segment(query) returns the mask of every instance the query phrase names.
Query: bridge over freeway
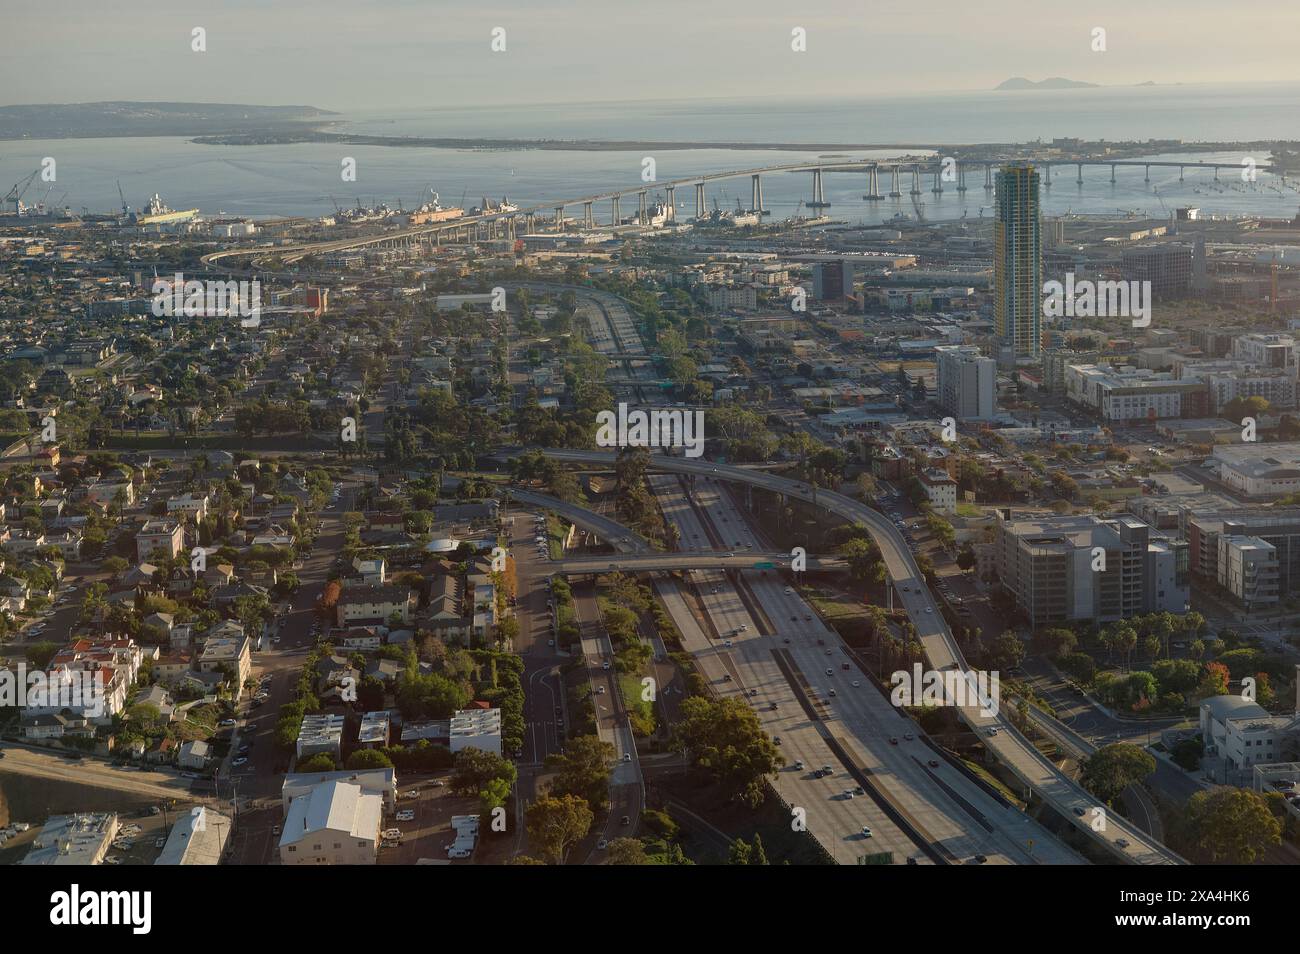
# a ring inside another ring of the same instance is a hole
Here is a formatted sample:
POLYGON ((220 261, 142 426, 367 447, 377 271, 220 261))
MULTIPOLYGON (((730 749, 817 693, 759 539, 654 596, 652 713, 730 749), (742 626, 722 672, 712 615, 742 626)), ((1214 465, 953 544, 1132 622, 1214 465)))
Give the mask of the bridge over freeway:
MULTIPOLYGON (((649 459, 649 469, 748 484, 811 503, 848 521, 866 527, 880 548, 901 603, 915 625, 926 656, 934 670, 971 670, 947 626, 903 536, 887 518, 866 504, 843 495, 768 473, 698 459, 678 458, 652 453, 649 459)), ((1091 840, 1126 863, 1146 865, 1185 864, 1180 856, 1127 820, 1104 811, 1098 800, 1054 765, 1000 711, 988 713, 977 703, 954 706, 961 721, 982 737, 987 750, 1000 760, 1023 784, 1091 840)), ((613 451, 542 449, 543 455, 559 461, 614 466, 617 454, 613 451)))
MULTIPOLYGON (((571 557, 553 564, 558 571, 572 574, 603 573, 614 571, 635 572, 647 572, 661 570, 713 569, 717 570, 788 569, 791 558, 788 552, 737 551, 729 552, 693 550, 631 555, 623 554, 571 557)), ((848 562, 834 557, 825 558, 807 556, 807 572, 844 570, 848 562)))
MULTIPOLYGON (((676 221, 675 191, 679 188, 694 188, 695 219, 703 219, 708 211, 706 187, 711 183, 748 177, 751 181, 751 211, 766 214, 762 186, 763 175, 806 173, 811 174, 811 197, 806 203, 811 210, 829 208, 823 192, 823 175, 830 173, 862 174, 866 179, 865 200, 883 200, 882 175, 890 176, 888 197, 901 197, 905 177, 910 179, 909 196, 922 195, 924 178, 930 177, 930 193, 941 194, 949 183, 957 192, 967 192, 966 175, 969 169, 984 170, 983 189, 993 191, 993 169, 1009 163, 1030 162, 1044 171, 1044 186, 1050 188, 1053 167, 1076 167, 1076 181, 1082 185, 1084 167, 1109 168, 1112 184, 1118 167, 1144 167, 1148 183, 1151 168, 1178 168, 1181 181, 1187 169, 1212 171, 1217 179, 1221 171, 1242 172, 1243 163, 1131 159, 967 159, 934 155, 880 159, 798 162, 731 170, 640 184, 623 189, 595 193, 507 211, 498 211, 441 222, 328 241, 278 246, 259 245, 226 249, 201 257, 204 268, 242 258, 274 256, 289 264, 308 256, 368 248, 402 247, 414 244, 437 245, 446 241, 480 241, 502 237, 515 239, 521 222, 525 232, 535 231, 540 220, 549 220, 553 229, 561 232, 566 226, 565 210, 573 205, 582 208, 581 227, 596 228, 595 204, 609 202, 611 226, 624 223, 620 204, 630 197, 638 201, 636 222, 648 225, 648 197, 653 190, 665 192, 668 218, 676 221)), ((1253 163, 1249 168, 1257 173, 1275 171, 1271 163, 1253 163)))

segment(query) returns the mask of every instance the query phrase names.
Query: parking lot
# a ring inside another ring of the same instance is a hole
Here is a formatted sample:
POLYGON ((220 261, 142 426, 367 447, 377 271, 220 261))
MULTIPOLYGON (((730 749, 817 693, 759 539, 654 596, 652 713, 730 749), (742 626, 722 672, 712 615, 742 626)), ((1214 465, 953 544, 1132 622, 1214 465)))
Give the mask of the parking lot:
MULTIPOLYGON (((477 814, 479 810, 478 798, 470 796, 457 796, 451 793, 448 784, 449 773, 436 778, 400 783, 396 812, 385 812, 383 830, 398 829, 401 833, 400 843, 380 848, 379 864, 414 864, 424 858, 442 862, 448 861, 447 846, 456 839, 451 827, 451 816, 477 814), (408 820, 405 812, 413 813, 408 820)), ((486 841, 481 837, 471 859, 453 859, 452 864, 484 863, 491 864, 504 862, 508 858, 512 840, 504 837, 493 838, 489 836, 486 841)), ((508 825, 513 828, 514 818, 510 815, 508 825)))

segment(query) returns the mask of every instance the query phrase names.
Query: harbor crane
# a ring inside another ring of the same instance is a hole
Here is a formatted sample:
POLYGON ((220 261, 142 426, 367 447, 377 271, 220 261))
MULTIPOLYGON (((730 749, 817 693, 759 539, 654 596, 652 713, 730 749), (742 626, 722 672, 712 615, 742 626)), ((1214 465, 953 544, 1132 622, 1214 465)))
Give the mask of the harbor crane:
POLYGON ((12 205, 13 214, 20 214, 22 207, 21 199, 41 170, 38 168, 25 178, 14 184, 4 198, 6 206, 12 205))

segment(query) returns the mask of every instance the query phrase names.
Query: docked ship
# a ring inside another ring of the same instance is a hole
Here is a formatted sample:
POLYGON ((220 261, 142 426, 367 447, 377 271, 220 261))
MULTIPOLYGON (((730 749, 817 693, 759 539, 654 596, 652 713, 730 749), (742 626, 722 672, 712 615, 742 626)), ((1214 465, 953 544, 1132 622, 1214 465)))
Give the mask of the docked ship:
POLYGON ((469 214, 475 216, 491 214, 514 212, 519 210, 519 206, 509 202, 508 198, 503 196, 501 203, 495 203, 485 197, 482 200, 482 204, 471 209, 469 214))
POLYGON ((133 225, 149 225, 172 224, 190 221, 197 217, 200 209, 174 210, 168 207, 161 199, 159 194, 155 193, 144 208, 130 216, 133 225))
POLYGON ((464 210, 459 207, 449 207, 445 208, 440 205, 440 198, 438 192, 429 189, 429 199, 416 209, 408 213, 410 225, 434 224, 459 218, 464 215, 464 210))

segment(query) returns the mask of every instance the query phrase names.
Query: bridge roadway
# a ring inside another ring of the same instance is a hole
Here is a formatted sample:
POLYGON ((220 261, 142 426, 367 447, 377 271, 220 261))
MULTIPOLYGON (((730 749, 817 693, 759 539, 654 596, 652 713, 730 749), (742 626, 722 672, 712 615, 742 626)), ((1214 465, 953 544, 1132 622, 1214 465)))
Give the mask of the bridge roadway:
MULTIPOLYGON (((322 242, 279 246, 260 245, 226 249, 203 256, 200 261, 205 268, 224 260, 271 254, 291 263, 311 255, 376 246, 407 244, 424 240, 438 240, 442 233, 464 231, 506 222, 513 230, 513 220, 520 217, 527 219, 542 213, 562 213, 568 206, 583 206, 587 224, 594 224, 588 216, 588 208, 598 202, 611 202, 614 209, 622 199, 660 190, 671 193, 677 188, 696 187, 701 190, 706 183, 748 177, 755 180, 753 194, 761 201, 761 189, 756 178, 764 174, 808 172, 813 174, 814 203, 821 202, 821 177, 823 173, 867 173, 871 199, 879 199, 878 175, 885 171, 897 176, 906 171, 913 176, 910 191, 918 195, 920 176, 932 175, 934 192, 944 191, 939 179, 947 157, 933 156, 924 158, 906 157, 891 160, 865 159, 830 162, 798 162, 710 173, 650 183, 536 205, 507 212, 495 212, 377 234, 322 242)), ((965 190, 965 168, 985 168, 985 188, 991 188, 991 169, 1010 163, 1029 162, 1046 170, 1046 184, 1050 186, 1052 166, 1077 166, 1081 183, 1083 166, 1110 167, 1113 182, 1115 166, 1176 168, 1185 169, 1211 169, 1217 177, 1220 170, 1241 171, 1241 163, 1228 163, 1130 159, 1102 160, 1042 160, 1009 158, 997 160, 956 160, 955 173, 958 178, 955 188, 965 190)), ((1255 164, 1255 172, 1273 172, 1272 164, 1255 164)), ((697 190, 697 214, 705 214, 698 208, 700 194, 697 190)))
MULTIPOLYGON (((746 483, 813 503, 849 521, 865 525, 880 548, 890 577, 899 591, 900 602, 915 625, 926 656, 934 670, 970 669, 932 596, 901 533, 883 515, 863 503, 831 491, 819 490, 797 481, 719 463, 651 454, 649 464, 651 469, 746 483)), ((1001 714, 983 715, 977 705, 957 706, 960 719, 985 738, 985 745, 1024 784, 1092 840, 1129 864, 1180 864, 1185 863, 1177 854, 1121 817, 1107 815, 1100 831, 1092 827, 1098 800, 1064 774, 1001 714)), ((605 464, 612 467, 617 455, 612 451, 542 449, 546 457, 567 462, 605 464)))
MULTIPOLYGON (((700 550, 650 554, 572 557, 554 564, 557 571, 571 574, 604 573, 614 571, 645 572, 660 570, 694 570, 698 569, 739 570, 786 568, 790 561, 790 553, 783 551, 766 551, 744 550, 728 552, 700 550)), ((848 562, 834 557, 824 558, 807 556, 807 572, 838 570, 846 568, 848 562)))

